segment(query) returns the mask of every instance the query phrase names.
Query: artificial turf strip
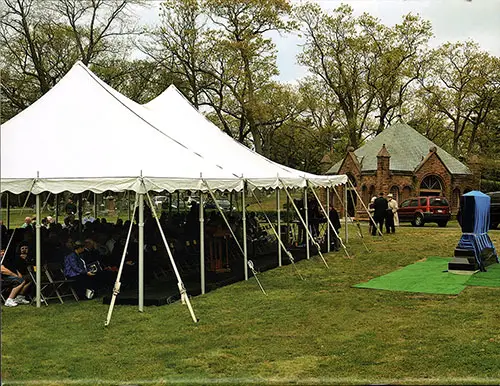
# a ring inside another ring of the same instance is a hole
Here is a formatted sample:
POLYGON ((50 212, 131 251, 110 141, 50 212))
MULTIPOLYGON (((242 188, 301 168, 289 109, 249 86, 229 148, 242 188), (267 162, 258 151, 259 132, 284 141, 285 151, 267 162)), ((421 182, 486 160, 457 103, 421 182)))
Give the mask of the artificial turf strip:
POLYGON ((478 272, 471 276, 466 283, 467 286, 475 286, 496 287, 500 287, 500 264, 494 264, 486 267, 487 272, 478 272))
POLYGON ((354 287, 361 288, 380 289, 384 290, 439 294, 455 295, 460 293, 466 286, 471 277, 463 275, 455 275, 447 272, 448 265, 450 258, 430 257, 425 260, 410 265, 385 275, 372 279, 367 282, 354 285, 354 287))

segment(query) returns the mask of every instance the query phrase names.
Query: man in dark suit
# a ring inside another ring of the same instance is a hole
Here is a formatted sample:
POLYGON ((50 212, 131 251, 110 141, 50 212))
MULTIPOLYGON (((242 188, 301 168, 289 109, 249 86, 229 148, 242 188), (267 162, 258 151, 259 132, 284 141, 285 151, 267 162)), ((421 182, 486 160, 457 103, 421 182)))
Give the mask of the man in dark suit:
MULTIPOLYGON (((373 218, 378 227, 381 233, 382 231, 385 217, 387 212, 388 206, 388 202, 384 197, 384 193, 380 191, 379 196, 374 203, 374 213, 373 218)), ((377 233, 377 227, 373 227, 372 234, 374 237, 377 233)))

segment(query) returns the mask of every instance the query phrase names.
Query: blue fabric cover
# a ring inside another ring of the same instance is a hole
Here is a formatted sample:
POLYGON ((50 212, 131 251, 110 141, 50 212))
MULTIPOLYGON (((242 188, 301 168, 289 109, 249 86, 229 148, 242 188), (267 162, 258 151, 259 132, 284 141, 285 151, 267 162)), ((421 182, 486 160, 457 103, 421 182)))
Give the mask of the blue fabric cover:
POLYGON ((463 201, 464 207, 462 209, 464 213, 473 210, 472 216, 462 216, 462 231, 464 232, 458 244, 458 248, 474 251, 475 257, 479 267, 482 271, 486 270, 483 263, 480 258, 481 251, 485 248, 492 248, 495 252, 498 261, 498 255, 492 242, 487 232, 490 224, 490 197, 479 191, 472 191, 463 195, 463 201))

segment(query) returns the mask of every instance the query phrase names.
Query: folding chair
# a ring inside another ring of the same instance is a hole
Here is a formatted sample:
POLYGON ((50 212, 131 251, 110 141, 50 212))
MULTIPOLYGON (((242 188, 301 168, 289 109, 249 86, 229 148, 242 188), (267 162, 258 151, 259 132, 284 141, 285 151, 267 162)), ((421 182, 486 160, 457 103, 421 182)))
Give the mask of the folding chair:
MULTIPOLYGON (((48 307, 48 300, 57 299, 63 304, 63 297, 72 296, 78 301, 78 297, 71 285, 72 281, 65 278, 62 272, 58 273, 58 267, 51 265, 52 271, 48 268, 47 263, 41 267, 42 271, 42 280, 40 284, 41 292, 40 290, 41 300, 48 307)), ((29 266, 28 269, 30 275, 33 282, 36 283, 36 272, 34 266, 29 266)))
POLYGON ((74 280, 66 278, 64 274, 64 270, 62 266, 58 263, 48 263, 43 266, 43 268, 46 276, 48 280, 55 288, 60 298, 67 297, 73 297, 77 301, 79 301, 79 297, 73 287, 74 280))

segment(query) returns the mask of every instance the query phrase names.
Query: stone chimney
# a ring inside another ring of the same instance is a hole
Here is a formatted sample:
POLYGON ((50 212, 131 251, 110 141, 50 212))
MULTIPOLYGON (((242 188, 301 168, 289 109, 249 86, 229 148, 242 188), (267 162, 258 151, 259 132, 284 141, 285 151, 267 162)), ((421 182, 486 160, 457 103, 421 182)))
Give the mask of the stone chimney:
POLYGON ((377 156, 377 164, 376 181, 377 181, 376 185, 377 193, 382 192, 388 193, 390 186, 391 182, 390 167, 390 160, 391 156, 386 147, 384 143, 382 147, 377 156))

